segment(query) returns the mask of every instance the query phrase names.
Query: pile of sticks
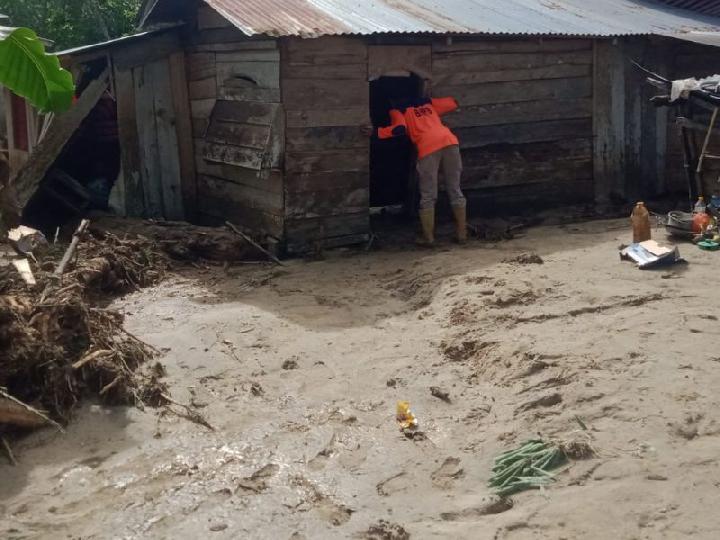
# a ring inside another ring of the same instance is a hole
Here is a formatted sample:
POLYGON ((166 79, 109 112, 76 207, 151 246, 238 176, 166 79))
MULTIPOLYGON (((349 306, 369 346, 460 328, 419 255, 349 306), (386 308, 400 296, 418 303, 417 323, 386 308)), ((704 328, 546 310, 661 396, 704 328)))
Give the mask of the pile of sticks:
POLYGON ((0 266, 0 354, 0 433, 14 429, 31 429, 49 424, 62 425, 68 421, 75 406, 86 395, 92 395, 112 404, 161 405, 166 388, 160 381, 162 366, 149 362, 157 351, 123 329, 123 316, 116 311, 99 306, 110 296, 156 283, 163 277, 168 262, 152 243, 146 240, 122 240, 112 235, 91 236, 87 233, 89 222, 83 221, 63 254, 50 250, 42 259, 31 256, 33 277, 32 283, 14 273, 12 265, 0 266))

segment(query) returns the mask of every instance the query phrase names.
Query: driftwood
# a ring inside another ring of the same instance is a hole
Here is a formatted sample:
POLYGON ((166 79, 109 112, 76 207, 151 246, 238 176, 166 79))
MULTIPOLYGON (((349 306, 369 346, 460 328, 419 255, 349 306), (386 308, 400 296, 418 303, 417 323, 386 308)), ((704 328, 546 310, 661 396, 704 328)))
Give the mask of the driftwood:
POLYGON ((80 242, 82 236, 89 226, 90 222, 89 220, 82 220, 74 234, 70 245, 67 249, 61 261, 55 271, 54 275, 58 277, 62 276, 65 270, 76 250, 80 242))
POLYGON ((274 255, 268 251, 258 244, 247 235, 241 231, 234 225, 230 222, 226 220, 226 225, 234 232, 269 258, 274 262, 281 266, 285 265, 274 255))
POLYGON ((0 389, 0 424, 8 424, 16 427, 29 428, 37 428, 50 423, 62 431, 62 427, 44 414, 38 410, 22 402, 11 396, 4 391, 0 389))

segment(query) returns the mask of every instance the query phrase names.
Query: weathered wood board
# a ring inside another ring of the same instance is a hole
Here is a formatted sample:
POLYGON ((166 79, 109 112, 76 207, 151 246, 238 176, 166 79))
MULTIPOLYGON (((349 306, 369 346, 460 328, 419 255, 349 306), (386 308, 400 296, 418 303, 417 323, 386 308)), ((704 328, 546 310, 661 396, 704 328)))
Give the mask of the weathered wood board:
POLYGON ((138 217, 144 214, 145 203, 142 182, 140 150, 140 144, 138 136, 137 120, 135 98, 135 87, 132 70, 115 70, 115 86, 117 98, 117 108, 119 139, 121 148, 122 180, 124 184, 125 213, 129 216, 138 217))
POLYGON ((368 78, 373 80, 387 74, 405 71, 412 72, 424 78, 430 78, 432 70, 432 46, 407 46, 399 45, 385 46, 379 45, 368 47, 368 78))
POLYGON ((284 114, 280 100, 280 53, 275 40, 249 39, 234 29, 221 27, 214 15, 205 13, 203 17, 204 30, 193 36, 188 59, 188 69, 193 79, 190 83, 192 118, 192 132, 195 139, 195 169, 198 175, 199 211, 204 216, 230 221, 256 233, 281 238, 283 233, 284 195, 281 168, 284 142, 284 114))
POLYGON ((593 135, 593 40, 569 39, 555 39, 461 38, 450 43, 438 42, 433 44, 433 96, 453 96, 459 101, 460 111, 445 117, 445 122, 459 136, 464 162, 463 185, 470 199, 487 200, 490 192, 502 197, 505 192, 532 194, 532 200, 548 200, 557 195, 556 185, 563 185, 566 190, 578 190, 578 200, 585 200, 588 196, 587 184, 592 185, 593 161, 591 146, 593 135))
MULTIPOLYGON (((281 47, 282 62, 281 83, 286 124, 285 155, 285 228, 288 252, 297 252, 366 240, 369 230, 369 139, 360 129, 369 123, 368 49, 363 39, 347 37, 327 37, 315 40, 285 39, 281 47)), ((402 59, 397 49, 384 51, 400 63, 402 59)), ((430 47, 425 50, 425 69, 430 67, 430 47)))
POLYGON ((141 155, 143 159, 143 181, 147 213, 149 217, 161 217, 172 220, 181 220, 185 218, 181 180, 180 153, 176 128, 177 119, 171 84, 170 65, 169 59, 162 59, 134 69, 137 120, 141 143, 141 155))

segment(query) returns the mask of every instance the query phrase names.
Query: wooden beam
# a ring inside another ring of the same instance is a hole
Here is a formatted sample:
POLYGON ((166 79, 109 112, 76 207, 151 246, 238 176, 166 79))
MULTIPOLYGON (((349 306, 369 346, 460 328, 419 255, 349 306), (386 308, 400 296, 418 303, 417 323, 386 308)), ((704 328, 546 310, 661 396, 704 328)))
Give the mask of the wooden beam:
POLYGON ((455 130, 460 141, 461 149, 474 148, 502 144, 522 144, 538 142, 588 138, 592 137, 592 119, 572 119, 566 120, 510 124, 493 126, 463 128, 455 130))
POLYGON ((443 86, 433 87, 434 96, 450 95, 456 98, 461 107, 492 104, 542 100, 558 100, 588 98, 592 96, 593 88, 592 77, 578 77, 576 78, 540 80, 529 81, 522 83, 514 82, 496 82, 471 85, 443 86))
POLYGON ((124 210, 126 215, 135 217, 144 216, 145 202, 142 184, 140 151, 137 127, 135 96, 135 87, 132 70, 115 70, 115 78, 119 140, 121 152, 122 174, 120 181, 124 182, 125 204, 124 210))
POLYGON ((195 154, 192 133, 192 126, 185 64, 185 56, 182 52, 171 55, 169 59, 171 84, 175 114, 175 125, 177 136, 180 167, 182 196, 186 220, 193 221, 197 210, 197 200, 198 192, 195 174, 195 154))
POLYGON ((35 149, 27 162, 19 171, 14 181, 18 201, 20 208, 24 208, 42 181, 47 172, 57 159, 70 138, 97 103, 108 87, 109 79, 109 69, 106 68, 97 79, 91 82, 74 105, 68 112, 55 116, 45 136, 35 149))

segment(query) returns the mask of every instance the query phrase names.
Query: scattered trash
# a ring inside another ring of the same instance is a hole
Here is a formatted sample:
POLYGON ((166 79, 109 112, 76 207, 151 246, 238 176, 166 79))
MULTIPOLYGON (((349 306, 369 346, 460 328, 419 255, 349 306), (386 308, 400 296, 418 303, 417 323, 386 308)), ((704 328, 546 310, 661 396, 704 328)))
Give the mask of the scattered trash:
POLYGON ((445 391, 438 387, 434 386, 430 388, 431 395, 447 403, 451 403, 451 399, 448 392, 445 391))
POLYGON ((401 430, 406 438, 415 441, 423 441, 427 440, 427 435, 422 431, 418 430, 415 428, 409 428, 401 430))
POLYGON ((12 229, 8 232, 8 240, 11 246, 19 255, 28 255, 35 259, 35 254, 40 254, 37 252, 46 252, 49 246, 45 237, 40 231, 26 226, 22 226, 12 229))
POLYGON ((694 207, 693 211, 692 228, 694 233, 699 234, 703 234, 711 224, 713 219, 707 212, 707 206, 705 202, 704 197, 700 196, 694 207))
POLYGON ((644 269, 675 264, 684 260, 680 256, 678 248, 674 247, 663 246, 652 240, 639 243, 634 243, 620 251, 621 260, 631 260, 635 261, 640 269, 644 269))
POLYGON ((720 245, 717 241, 709 240, 703 240, 697 243, 698 247, 701 249, 708 251, 716 251, 720 249, 720 245))
POLYGON ((554 476, 548 471, 566 463, 567 457, 559 446, 547 443, 541 440, 530 440, 517 449, 503 453, 495 458, 493 472, 489 485, 499 497, 505 497, 524 490, 536 488, 542 489, 554 481, 554 476))
POLYGON ((410 409, 410 403, 407 401, 399 401, 397 404, 397 409, 396 418, 400 425, 400 430, 416 429, 419 423, 419 422, 410 409))
POLYGON ((667 214, 666 230, 669 235, 674 237, 688 239, 692 239, 695 233, 693 231, 693 215, 687 212, 673 211, 667 214))
POLYGON ((11 262, 20 275, 23 280, 29 285, 33 286, 37 284, 37 282, 31 269, 29 261, 26 259, 16 259, 11 262))

